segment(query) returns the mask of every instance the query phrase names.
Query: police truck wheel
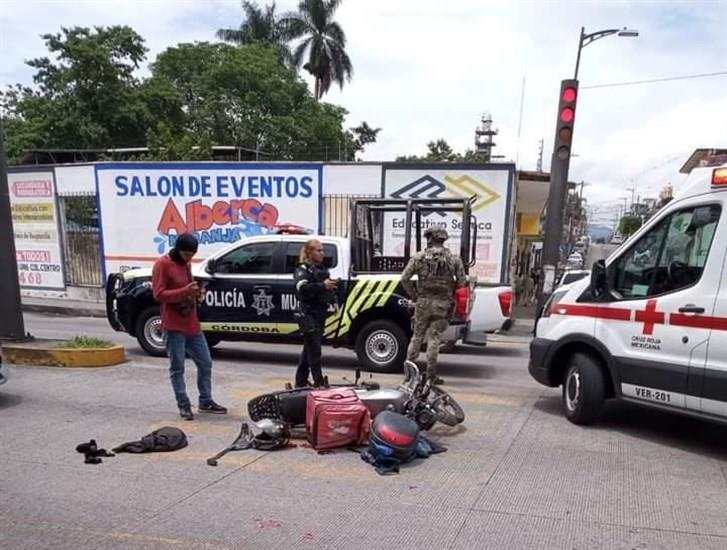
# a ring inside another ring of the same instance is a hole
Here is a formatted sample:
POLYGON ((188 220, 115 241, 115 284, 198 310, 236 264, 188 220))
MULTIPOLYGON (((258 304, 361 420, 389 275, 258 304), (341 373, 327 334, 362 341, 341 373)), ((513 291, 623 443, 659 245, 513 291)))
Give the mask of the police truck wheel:
POLYGON ((406 354, 408 339, 403 329, 395 322, 384 320, 375 320, 366 324, 357 336, 355 348, 358 358, 364 369, 368 371, 393 373, 401 371, 406 354))
POLYGON ((567 419, 576 424, 591 424, 600 418, 604 404, 605 386, 604 375, 596 361, 587 354, 575 353, 569 359, 567 370, 563 382, 562 395, 563 408, 567 419))
POLYGON ((161 322, 160 311, 158 307, 150 307, 142 312, 137 321, 136 328, 136 337, 140 345, 146 353, 153 356, 160 357, 166 356, 166 344, 162 329, 161 322))

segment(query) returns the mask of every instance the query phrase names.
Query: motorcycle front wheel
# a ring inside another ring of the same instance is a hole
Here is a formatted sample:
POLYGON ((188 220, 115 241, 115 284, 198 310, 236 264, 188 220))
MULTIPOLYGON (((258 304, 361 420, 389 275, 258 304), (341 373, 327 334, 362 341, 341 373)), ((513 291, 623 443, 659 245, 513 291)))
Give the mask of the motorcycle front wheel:
POLYGON ((449 426, 455 426, 463 422, 465 418, 465 414, 462 408, 447 392, 436 386, 430 387, 430 403, 432 407, 437 413, 438 417, 437 420, 442 423, 449 426))

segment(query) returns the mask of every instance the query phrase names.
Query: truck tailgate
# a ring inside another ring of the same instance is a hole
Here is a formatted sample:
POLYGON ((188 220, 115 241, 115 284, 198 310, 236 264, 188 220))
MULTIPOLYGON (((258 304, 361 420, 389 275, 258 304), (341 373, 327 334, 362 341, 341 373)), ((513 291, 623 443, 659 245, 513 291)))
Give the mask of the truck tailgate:
POLYGON ((512 302, 512 288, 509 286, 477 286, 475 289, 475 301, 470 316, 470 332, 491 332, 501 329, 505 323, 510 317, 510 312, 502 309, 509 310, 512 302), (509 292, 509 298, 506 296, 509 292))

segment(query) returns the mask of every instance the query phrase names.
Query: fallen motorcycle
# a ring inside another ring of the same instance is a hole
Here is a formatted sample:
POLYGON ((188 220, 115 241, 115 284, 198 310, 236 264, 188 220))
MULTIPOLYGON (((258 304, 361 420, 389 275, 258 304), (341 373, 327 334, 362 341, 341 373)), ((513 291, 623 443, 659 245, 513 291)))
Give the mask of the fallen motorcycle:
MULTIPOLYGON (((432 384, 426 375, 421 372, 415 363, 406 360, 404 366, 405 378, 397 387, 382 388, 375 382, 360 382, 360 370, 356 371, 355 381, 351 384, 334 385, 329 387, 352 388, 362 402, 369 408, 372 418, 382 411, 387 410, 398 412, 414 420, 422 430, 428 430, 437 422, 454 427, 464 421, 465 417, 463 409, 448 393, 438 386, 432 384)), ((259 396, 248 402, 248 412, 251 419, 256 422, 264 418, 278 419, 293 425, 305 425, 306 396, 313 388, 300 388, 283 390, 259 396)))

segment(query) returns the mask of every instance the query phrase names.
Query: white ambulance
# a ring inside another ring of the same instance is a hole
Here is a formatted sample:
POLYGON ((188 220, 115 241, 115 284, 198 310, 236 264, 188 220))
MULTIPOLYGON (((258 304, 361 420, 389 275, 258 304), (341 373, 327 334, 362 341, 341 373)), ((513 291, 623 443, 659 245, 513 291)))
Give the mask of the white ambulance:
POLYGON ((558 289, 545 304, 530 349, 529 373, 540 383, 552 387, 562 386, 563 409, 567 418, 576 424, 588 424, 598 420, 606 398, 615 398, 715 420, 727 421, 727 163, 720 166, 694 169, 673 201, 663 208, 605 261, 594 264, 591 277, 558 289))

